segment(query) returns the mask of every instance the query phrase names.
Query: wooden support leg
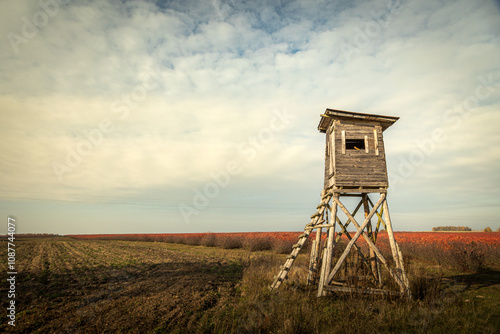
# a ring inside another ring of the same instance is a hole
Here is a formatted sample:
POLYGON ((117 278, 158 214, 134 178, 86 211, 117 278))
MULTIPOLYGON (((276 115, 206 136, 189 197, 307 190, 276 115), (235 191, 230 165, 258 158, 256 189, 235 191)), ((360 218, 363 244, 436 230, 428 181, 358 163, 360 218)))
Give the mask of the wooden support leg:
MULTIPOLYGON (((373 277, 377 282, 378 280, 377 261, 374 250, 370 248, 369 250, 369 254, 371 270, 373 277)), ((368 195, 366 194, 362 194, 362 202, 363 202, 365 218, 367 217, 370 211, 368 200, 368 195)), ((368 235, 372 240, 375 244, 375 240, 372 229, 371 220, 370 220, 367 226, 367 229, 368 235)))
MULTIPOLYGON (((327 259, 327 242, 325 242, 325 243, 322 254, 322 262, 320 276, 319 274, 318 292, 317 296, 320 297, 325 295, 323 289, 325 278, 325 271, 327 259)), ((327 232, 327 239, 328 237, 328 230, 327 232)))
MULTIPOLYGON (((316 231, 316 237, 312 244, 310 258, 309 269, 307 281, 307 285, 313 285, 317 278, 318 274, 317 269, 318 271, 318 260, 320 253, 322 228, 318 228, 316 231)), ((325 222, 324 216, 328 210, 325 210, 323 214, 323 219, 317 224, 321 224, 325 222)), ((324 189, 321 193, 321 198, 323 199, 326 193, 324 189)))
POLYGON ((309 266, 309 270, 307 282, 307 285, 313 285, 316 281, 318 276, 319 258, 320 258, 322 229, 321 227, 316 230, 316 237, 312 245, 311 250, 311 254, 309 266))
POLYGON ((387 203, 386 200, 383 204, 385 222, 392 253, 396 266, 398 275, 402 283, 400 286, 401 292, 405 294, 411 300, 411 294, 409 286, 409 282, 406 275, 403 262, 402 255, 396 242, 394 236, 390 217, 387 203))
POLYGON ((326 265, 325 272, 327 273, 330 271, 331 267, 333 253, 333 249, 335 245, 335 225, 336 219, 337 207, 336 203, 332 203, 332 209, 331 213, 329 217, 329 224, 331 224, 331 227, 329 227, 328 232, 329 232, 327 242, 327 249, 328 249, 326 265))
POLYGON ((411 299, 411 297, 409 289, 410 286, 409 283, 406 273, 403 261, 403 257, 401 251, 397 242, 395 241, 396 248, 400 259, 400 262, 402 273, 401 272, 403 280, 404 281, 408 290, 408 295, 411 299))
MULTIPOLYGON (((335 236, 335 230, 337 210, 337 206, 336 202, 332 203, 332 208, 331 213, 329 219, 329 223, 332 226, 328 228, 328 235, 324 254, 323 255, 323 264, 321 270, 319 286, 318 291, 318 296, 323 296, 327 293, 323 289, 325 279, 330 271, 331 267, 333 253, 333 249, 335 244, 334 240, 335 236)), ((338 198, 337 193, 333 197, 338 198)))
POLYGON ((317 258, 317 254, 316 247, 317 242, 315 239, 312 244, 310 257, 308 274, 307 281, 307 286, 313 285, 316 275, 315 270, 316 268, 315 263, 317 258))
POLYGON ((378 258, 376 258, 377 275, 378 277, 378 286, 381 288, 383 285, 382 274, 381 276, 380 262, 378 258))
MULTIPOLYGON (((374 236, 373 240, 375 244, 376 242, 380 228, 382 225, 385 229, 386 227, 385 223, 382 217, 383 211, 383 205, 380 209, 380 213, 376 211, 376 214, 378 218, 375 231, 373 236, 374 236)), ((376 263, 378 280, 378 284, 380 288, 383 286, 383 281, 381 273, 381 268, 379 259, 376 256, 376 263)), ((373 203, 369 197, 367 195, 367 199, 369 203, 370 203, 373 208, 373 203)))

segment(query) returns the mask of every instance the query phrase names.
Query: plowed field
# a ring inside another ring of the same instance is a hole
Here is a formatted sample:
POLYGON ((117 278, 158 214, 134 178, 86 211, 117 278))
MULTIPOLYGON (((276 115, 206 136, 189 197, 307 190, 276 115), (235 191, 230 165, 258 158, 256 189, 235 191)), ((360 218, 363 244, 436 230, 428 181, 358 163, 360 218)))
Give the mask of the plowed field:
MULTIPOLYGON (((188 246, 138 242, 89 240, 75 240, 67 238, 33 239, 17 241, 17 308, 16 330, 20 332, 101 332, 138 331, 147 332, 156 330, 169 331, 181 328, 188 329, 196 325, 209 310, 221 306, 233 295, 235 285, 241 278, 243 269, 239 263, 219 256, 183 251, 188 246)), ((3 312, 0 331, 9 327, 3 312)), ((4 283, 0 292, 3 298, 8 293, 4 283)), ((2 272, 7 272, 6 267, 1 267, 2 272)))

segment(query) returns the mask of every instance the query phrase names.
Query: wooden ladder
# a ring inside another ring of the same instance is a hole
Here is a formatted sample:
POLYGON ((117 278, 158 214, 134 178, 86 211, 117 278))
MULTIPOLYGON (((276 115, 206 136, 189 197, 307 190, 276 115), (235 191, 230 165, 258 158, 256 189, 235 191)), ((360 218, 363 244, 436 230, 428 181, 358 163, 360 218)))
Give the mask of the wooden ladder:
MULTIPOLYGON (((327 209, 333 194, 331 191, 327 191, 322 197, 321 203, 317 206, 317 210, 311 217, 311 222, 305 226, 304 233, 299 236, 299 241, 293 245, 293 249, 290 255, 287 256, 287 259, 279 272, 270 288, 274 290, 278 289, 282 282, 286 279, 290 269, 294 262, 298 254, 304 245, 307 240, 313 229, 318 228, 321 223, 326 209, 327 209)), ((322 227, 327 227, 326 225, 322 227)))

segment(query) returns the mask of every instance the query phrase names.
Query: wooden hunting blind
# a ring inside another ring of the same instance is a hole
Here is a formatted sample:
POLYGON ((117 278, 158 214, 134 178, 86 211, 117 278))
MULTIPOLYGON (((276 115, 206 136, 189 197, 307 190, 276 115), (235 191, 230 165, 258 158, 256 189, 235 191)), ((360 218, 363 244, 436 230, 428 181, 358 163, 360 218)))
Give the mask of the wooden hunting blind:
POLYGON ((357 191, 368 192, 377 192, 381 189, 388 189, 388 180, 382 132, 399 119, 398 117, 382 116, 357 113, 331 109, 327 109, 321 118, 318 128, 321 132, 326 134, 325 167, 325 189, 331 188, 357 191))
POLYGON ((326 135, 324 186, 321 196, 321 201, 292 251, 270 288, 277 289, 286 278, 293 263, 312 231, 316 229, 316 237, 312 244, 311 250, 307 283, 311 285, 318 283, 318 297, 326 295, 328 291, 339 292, 359 292, 375 294, 398 294, 411 298, 408 281, 404 268, 402 255, 393 233, 386 196, 387 195, 388 181, 383 134, 385 130, 397 121, 399 117, 368 114, 331 109, 326 109, 320 120, 318 130, 326 135), (386 228, 388 240, 395 266, 391 267, 376 245, 379 229, 386 228), (359 197, 359 203, 351 213, 340 200, 341 197, 359 197), (364 213, 364 220, 361 225, 354 218, 362 206, 364 213), (391 291, 388 279, 393 280, 399 287, 399 291, 391 291), (373 193, 379 193, 380 197, 374 205, 368 195, 373 193), (348 219, 343 223, 337 214, 339 207, 348 219), (351 223, 358 230, 354 235, 346 229, 351 223), (357 240, 362 236, 365 242, 362 246, 357 240), (342 244, 342 235, 348 242, 346 246, 342 244), (324 230, 327 238, 321 238, 324 230), (339 256, 334 258, 334 254, 342 252, 339 256), (372 218, 377 221, 372 227, 372 218), (382 273, 382 266, 386 270, 382 273))

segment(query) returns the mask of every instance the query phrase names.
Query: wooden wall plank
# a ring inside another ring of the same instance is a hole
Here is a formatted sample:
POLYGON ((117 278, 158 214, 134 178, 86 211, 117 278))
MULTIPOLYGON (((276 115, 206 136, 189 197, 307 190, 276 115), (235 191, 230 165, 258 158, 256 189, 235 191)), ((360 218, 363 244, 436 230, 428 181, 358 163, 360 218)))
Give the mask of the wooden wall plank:
POLYGON ((345 145, 346 147, 346 137, 345 132, 343 129, 341 132, 341 137, 342 139, 341 144, 341 148, 342 154, 345 154, 346 152, 345 145))

